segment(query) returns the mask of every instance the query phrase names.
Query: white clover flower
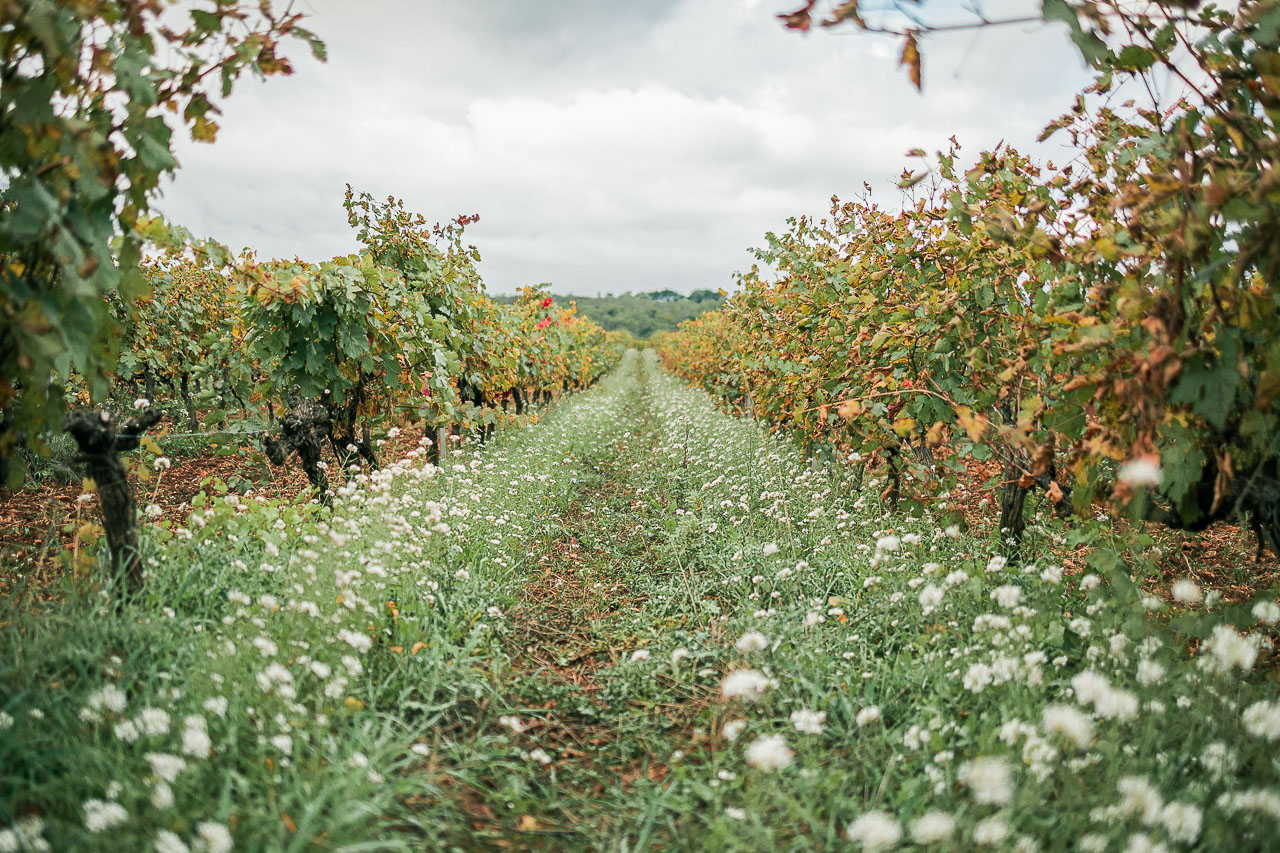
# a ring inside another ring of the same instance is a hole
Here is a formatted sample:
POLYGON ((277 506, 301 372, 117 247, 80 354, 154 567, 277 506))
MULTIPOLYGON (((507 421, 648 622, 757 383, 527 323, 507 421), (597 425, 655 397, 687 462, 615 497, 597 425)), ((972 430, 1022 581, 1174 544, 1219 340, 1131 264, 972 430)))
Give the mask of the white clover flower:
POLYGON ((849 841, 862 844, 863 853, 879 853, 897 846, 902 838, 902 829, 900 823, 886 812, 880 811, 873 811, 862 814, 847 827, 845 834, 849 841))
POLYGON ((763 545, 762 549, 762 553, 765 557, 776 555, 779 551, 779 547, 775 542, 770 542, 763 545))
POLYGON ((536 761, 545 766, 551 764, 553 759, 542 747, 537 747, 527 753, 528 759, 536 761))
POLYGON ((959 767, 958 780, 972 790, 974 798, 978 803, 1000 805, 1008 804, 1012 800, 1014 793, 1012 770, 1008 762, 1004 758, 990 757, 983 757, 966 762, 959 767))
POLYGON ((670 661, 673 665, 677 664, 681 661, 690 658, 691 654, 687 648, 681 647, 671 651, 670 661))
POLYGON ((1022 592, 1021 588, 1015 585, 1002 585, 991 592, 990 598, 1000 606, 1008 609, 1012 609, 1016 607, 1021 603, 1022 597, 1022 592))
POLYGON ((163 781, 159 781, 153 790, 150 800, 152 806, 158 810, 163 811, 173 806, 174 801, 174 795, 172 789, 169 784, 163 781))
POLYGON ((768 648, 769 642, 768 638, 762 633, 758 631, 748 631, 741 636, 735 643, 735 649, 741 653, 746 654, 768 648))
POLYGON ((748 702, 755 702, 766 691, 777 686, 777 682, 758 671, 750 669, 743 669, 728 674, 723 680, 721 686, 721 694, 726 699, 738 698, 748 702))
POLYGON ((991 846, 998 845, 1005 841, 1012 832, 1011 826, 1001 817, 996 815, 978 822, 973 829, 973 838, 975 843, 980 846, 991 846))
POLYGON ((821 734, 824 729, 825 720, 827 716, 825 712, 817 712, 805 709, 794 711, 790 716, 790 720, 797 731, 810 734, 821 734))
POLYGON ((649 660, 651 656, 650 650, 646 649, 638 649, 632 653, 630 658, 631 662, 643 662, 649 660))
POLYGON ((228 699, 224 696, 216 696, 208 699, 203 703, 202 707, 207 711, 219 717, 225 717, 226 712, 229 704, 228 699))
POLYGON ((199 728, 190 727, 184 729, 182 735, 182 753, 195 758, 202 759, 209 758, 212 753, 212 742, 206 730, 199 728))
POLYGON ((108 684, 87 696, 87 707, 98 713, 104 710, 122 714, 126 706, 127 698, 124 692, 113 684, 108 684))
POLYGON ((1166 834, 1170 840, 1184 844, 1192 844, 1199 838, 1203 824, 1203 815, 1201 810, 1193 804, 1173 802, 1167 805, 1160 811, 1159 822, 1163 825, 1166 834))
POLYGON ((513 733, 520 733, 525 730, 525 726, 517 716, 511 715, 503 715, 498 718, 498 723, 502 726, 509 729, 513 733))
POLYGON ((939 810, 931 810, 909 824, 909 830, 912 841, 920 846, 937 843, 949 839, 954 833, 956 826, 956 821, 953 815, 947 812, 939 810))
POLYGON ((1117 476, 1119 480, 1132 487, 1150 486, 1154 487, 1160 485, 1162 478, 1160 466, 1149 457, 1140 457, 1127 462, 1118 469, 1117 476))
POLYGON ((147 753, 144 757, 150 765, 154 776, 165 782, 173 783, 181 772, 186 768, 187 762, 182 757, 166 753, 147 753))
POLYGON ((896 552, 900 547, 902 541, 900 537, 893 535, 887 535, 877 539, 876 546, 876 550, 882 552, 896 552))
POLYGON ((744 809, 735 807, 727 807, 725 810, 725 815, 731 819, 741 821, 746 820, 747 816, 747 813, 744 809))
POLYGON ((1280 701, 1270 702, 1264 700, 1253 703, 1242 713, 1242 722, 1246 732, 1251 735, 1272 742, 1280 740, 1280 701))
POLYGON ((170 729, 170 716, 164 711, 150 706, 141 710, 136 719, 137 727, 143 735, 155 737, 167 734, 170 729))
POLYGON ((149 409, 151 405, 150 400, 144 397, 136 398, 133 404, 133 408, 138 411, 149 409))
POLYGON ((939 606, 943 599, 945 590, 933 584, 928 584, 919 593, 918 599, 923 609, 922 611, 923 615, 929 615, 939 606))
POLYGON ((1136 696, 1130 692, 1112 687, 1110 683, 1105 677, 1093 670, 1086 670, 1076 675, 1071 682, 1079 701, 1083 704, 1092 704, 1097 714, 1104 718, 1114 718, 1124 721, 1136 715, 1139 704, 1136 696))
POLYGON ((724 738, 731 742, 736 740, 742 733, 748 725, 746 720, 737 719, 725 722, 722 728, 721 733, 724 738))
POLYGON ((1205 641, 1197 662, 1200 667, 1216 673, 1225 673, 1236 667, 1244 671, 1251 670, 1256 660, 1262 639, 1255 634, 1241 635, 1227 625, 1219 625, 1214 628, 1211 636, 1205 641))
POLYGON ((864 727, 872 723, 877 722, 882 718, 882 714, 881 709, 877 706, 868 706, 859 710, 855 717, 855 723, 860 727, 864 727))
POLYGON ((1116 807, 1121 814, 1131 814, 1139 816, 1143 823, 1152 825, 1156 823, 1164 806, 1163 799, 1157 788, 1147 778, 1140 776, 1128 776, 1120 779, 1117 784, 1117 789, 1121 796, 1120 802, 1116 807))
POLYGON ((1139 663, 1137 670, 1137 681, 1144 686, 1148 686, 1159 683, 1164 677, 1166 671, 1163 665, 1149 658, 1144 658, 1139 663))
POLYGON ((292 755, 294 746, 294 742, 292 736, 288 734, 279 734, 271 737, 270 742, 274 748, 284 755, 292 755))
POLYGON ((1173 584, 1171 588, 1171 594, 1175 600, 1184 603, 1196 603, 1200 601, 1202 597, 1202 593, 1200 587, 1192 580, 1188 578, 1184 578, 1173 584))
POLYGON ((190 847, 175 833, 169 830, 162 829, 157 834, 154 844, 154 848, 155 853, 190 853, 190 847))
POLYGON ((781 735, 759 737, 749 745, 745 752, 745 759, 748 764, 762 770, 769 772, 784 769, 793 763, 794 753, 787 745, 785 738, 781 735))
POLYGON ((153 503, 147 505, 145 508, 145 515, 150 519, 156 519, 163 515, 163 509, 158 505, 153 503))
POLYGON ((1062 734, 1081 749, 1086 749, 1091 743, 1093 736, 1093 723, 1089 717, 1074 707, 1060 704, 1049 704, 1042 711, 1042 725, 1046 732, 1054 732, 1062 734))
POLYGON ((100 833, 123 824, 129 819, 129 814, 124 807, 114 802, 95 799, 88 799, 83 804, 85 828, 92 833, 100 833))
POLYGON ((363 633, 343 629, 338 632, 338 638, 353 648, 362 653, 366 653, 372 648, 372 641, 370 637, 363 633))
POLYGON ((12 827, 0 829, 0 853, 49 853, 52 849, 50 843, 43 838, 45 823, 43 818, 33 815, 27 815, 17 819, 12 827))
POLYGON ((1252 615, 1259 621, 1269 624, 1273 624, 1280 620, 1280 605, 1272 601, 1256 603, 1252 609, 1252 615))
POLYGON ((231 853, 233 846, 233 840, 230 832, 226 826, 218 823, 203 820, 196 825, 196 835, 197 839, 195 849, 200 853, 231 853))

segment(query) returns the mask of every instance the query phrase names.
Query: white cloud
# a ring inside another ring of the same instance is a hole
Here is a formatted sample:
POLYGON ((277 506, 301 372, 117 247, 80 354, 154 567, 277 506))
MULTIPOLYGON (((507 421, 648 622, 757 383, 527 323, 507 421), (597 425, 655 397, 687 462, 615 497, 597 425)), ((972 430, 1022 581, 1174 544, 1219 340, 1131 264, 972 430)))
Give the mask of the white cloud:
POLYGON ((867 180, 888 205, 908 148, 940 149, 954 133, 970 156, 1002 139, 1029 148, 1042 125, 1065 109, 1086 76, 1062 33, 1045 26, 933 39, 925 45, 925 94, 914 93, 896 63, 896 44, 848 32, 786 33, 774 22, 775 4, 753 0, 703 0, 634 4, 529 4, 523 0, 346 3, 314 0, 312 26, 330 45, 330 61, 324 66, 298 55, 296 76, 245 85, 226 102, 216 145, 181 144, 182 171, 159 207, 190 229, 271 255, 319 260, 357 248, 340 203, 345 182, 380 196, 395 194, 432 220, 479 212, 482 220, 467 233, 485 257, 481 269, 493 291, 509 291, 527 282, 552 281, 561 293, 728 286, 733 272, 750 264, 746 250, 793 215, 824 212, 833 193, 852 194, 867 180))

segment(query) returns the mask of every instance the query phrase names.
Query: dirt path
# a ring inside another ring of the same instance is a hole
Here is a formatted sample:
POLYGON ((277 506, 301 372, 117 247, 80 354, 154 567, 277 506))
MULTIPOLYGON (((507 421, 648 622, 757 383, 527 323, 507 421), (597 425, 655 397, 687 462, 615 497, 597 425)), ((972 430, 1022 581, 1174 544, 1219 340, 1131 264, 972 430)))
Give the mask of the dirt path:
POLYGON ((512 713, 489 713, 474 737, 508 737, 536 761, 545 761, 545 786, 526 812, 510 808, 509 790, 495 773, 476 773, 471 767, 441 768, 438 781, 468 818, 468 831, 455 842, 464 849, 538 850, 597 849, 601 839, 625 837, 645 820, 632 798, 637 789, 660 790, 671 771, 667 761, 673 734, 683 741, 697 741, 693 729, 714 698, 710 689, 695 693, 660 676, 638 692, 626 665, 648 641, 642 634, 650 620, 639 616, 650 602, 650 594, 634 585, 638 573, 672 572, 654 555, 653 546, 664 534, 654 514, 666 512, 669 501, 645 493, 641 461, 651 455, 659 437, 648 397, 638 392, 625 402, 631 430, 609 456, 581 460, 582 483, 568 508, 544 517, 545 534, 530 562, 516 608, 508 616, 510 629, 503 642, 511 665, 495 687, 497 696, 489 707, 507 707, 512 713))

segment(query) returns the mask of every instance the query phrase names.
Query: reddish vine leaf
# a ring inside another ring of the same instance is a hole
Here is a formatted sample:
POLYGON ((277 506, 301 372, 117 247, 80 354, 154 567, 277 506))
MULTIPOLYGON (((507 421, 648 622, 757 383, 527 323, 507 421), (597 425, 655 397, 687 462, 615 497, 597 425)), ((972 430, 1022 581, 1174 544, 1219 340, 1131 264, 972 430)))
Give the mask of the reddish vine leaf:
POLYGON ((816 0, 806 0, 805 6, 793 12, 776 16, 784 23, 787 28, 804 32, 809 30, 812 24, 811 11, 816 4, 816 0))
POLYGON ((918 31, 913 29, 908 31, 900 59, 900 65, 907 67, 909 78, 918 91, 922 91, 921 64, 921 57, 917 39, 918 31))
POLYGON ((867 26, 865 21, 860 14, 859 4, 860 0, 847 0, 838 5, 832 12, 830 17, 822 22, 822 27, 829 27, 836 26, 846 21, 851 21, 864 30, 867 26))

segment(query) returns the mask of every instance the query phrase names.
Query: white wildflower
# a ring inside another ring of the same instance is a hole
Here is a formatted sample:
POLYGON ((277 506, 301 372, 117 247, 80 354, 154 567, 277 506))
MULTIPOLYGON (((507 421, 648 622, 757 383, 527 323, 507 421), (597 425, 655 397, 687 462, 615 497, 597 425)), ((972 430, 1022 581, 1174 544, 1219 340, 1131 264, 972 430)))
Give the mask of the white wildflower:
POLYGON ((147 753, 144 757, 151 766, 152 772, 157 778, 169 783, 173 783, 188 764, 182 757, 166 753, 147 753))
POLYGON ((721 686, 722 696, 726 699, 740 698, 745 701, 755 701, 766 691, 777 686, 777 682, 756 670, 744 669, 729 673, 723 680, 721 686))
POLYGON ((1251 670, 1256 660, 1261 639, 1255 634, 1241 635, 1227 625, 1219 625, 1214 628, 1212 635, 1204 642, 1197 665, 1215 673, 1225 673, 1236 667, 1246 672, 1251 670))
POLYGON ((1012 609, 1016 607, 1021 603, 1022 597, 1022 591, 1020 587, 1013 585, 1002 585, 991 592, 990 598, 1000 606, 1008 609, 1012 609))
POLYGON ((1272 601, 1256 603, 1252 609, 1252 615, 1259 621, 1269 624, 1273 624, 1280 620, 1280 605, 1272 601))
POLYGON ((781 735, 759 737, 749 745, 745 752, 745 760, 751 765, 765 771, 773 771, 783 769, 791 765, 794 758, 794 752, 787 746, 785 738, 781 735))
POLYGON ((1280 701, 1269 702, 1264 700, 1253 703, 1242 713, 1242 721, 1245 731, 1251 735, 1272 742, 1280 740, 1280 701))
POLYGON ((1012 800, 1014 792, 1012 769, 1004 758, 982 757, 964 763, 959 770, 958 779, 973 791, 974 798, 978 803, 1004 805, 1012 800))
POLYGON ((919 845, 927 845, 947 840, 953 835, 956 825, 956 821, 953 815, 947 812, 939 810, 931 810, 909 824, 909 830, 912 841, 919 845))
POLYGON ((1044 708, 1041 721, 1046 732, 1056 732, 1064 735, 1080 749, 1088 748, 1093 736, 1093 724, 1089 717, 1074 707, 1060 704, 1050 704, 1044 708))
POLYGON ((877 706, 870 706, 862 708, 858 711, 855 717, 855 722, 859 727, 863 727, 881 719, 882 715, 881 709, 877 706))
POLYGON ((121 825, 128 820, 129 815, 124 807, 114 802, 95 799, 89 799, 84 802, 83 806, 85 827, 92 833, 99 833, 121 825))
POLYGON ((1202 597, 1202 593, 1200 588, 1192 579, 1184 578, 1173 584, 1171 590, 1171 594, 1175 600, 1184 603, 1196 603, 1200 601, 1202 597))
POLYGON ((168 733, 170 728, 170 717, 164 710, 149 707, 141 710, 136 719, 137 726, 143 735, 152 736, 162 736, 168 733))
POLYGON ((898 821, 884 811, 873 811, 862 814, 846 828, 846 838, 852 842, 861 844, 864 853, 878 853, 882 851, 889 850, 898 845, 902 837, 902 828, 898 821))
POLYGON ((226 826, 218 823, 203 820, 196 825, 196 848, 199 853, 231 853, 233 846, 233 840, 230 832, 226 826))
POLYGON ((999 845, 1008 838, 1012 831, 1008 823, 1001 816, 997 815, 980 821, 973 827, 973 838, 975 843, 980 846, 990 846, 999 845))
POLYGON ((819 735, 823 732, 827 713, 803 709, 794 712, 790 715, 790 719, 797 732, 819 735))
POLYGON ((190 849, 186 843, 175 833, 169 830, 162 829, 157 834, 154 844, 155 853, 190 853, 190 849))

